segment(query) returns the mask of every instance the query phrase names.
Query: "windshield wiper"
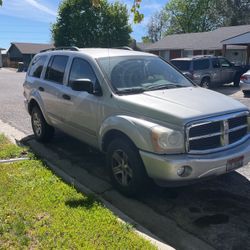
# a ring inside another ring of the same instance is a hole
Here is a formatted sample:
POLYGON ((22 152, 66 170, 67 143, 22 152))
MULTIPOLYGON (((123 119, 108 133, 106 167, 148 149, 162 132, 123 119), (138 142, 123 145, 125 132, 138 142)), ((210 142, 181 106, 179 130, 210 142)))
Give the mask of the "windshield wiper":
POLYGON ((133 87, 135 88, 125 88, 117 91, 118 94, 136 94, 141 93, 145 91, 145 89, 140 87, 135 87, 137 88, 133 87))
POLYGON ((146 91, 159 90, 164 89, 177 88, 186 87, 181 85, 175 84, 162 84, 160 85, 152 85, 150 86, 145 89, 146 91))

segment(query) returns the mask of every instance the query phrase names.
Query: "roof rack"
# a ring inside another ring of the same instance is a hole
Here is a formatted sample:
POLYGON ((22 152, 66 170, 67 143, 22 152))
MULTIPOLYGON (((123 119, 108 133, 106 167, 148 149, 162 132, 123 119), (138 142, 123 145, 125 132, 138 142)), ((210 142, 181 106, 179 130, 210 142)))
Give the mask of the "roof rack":
POLYGON ((132 52, 133 50, 131 47, 127 46, 122 46, 120 47, 113 47, 116 49, 131 50, 132 52))
POLYGON ((42 52, 52 51, 59 50, 68 50, 75 51, 79 51, 79 48, 74 46, 63 46, 61 47, 51 48, 39 51, 42 52))

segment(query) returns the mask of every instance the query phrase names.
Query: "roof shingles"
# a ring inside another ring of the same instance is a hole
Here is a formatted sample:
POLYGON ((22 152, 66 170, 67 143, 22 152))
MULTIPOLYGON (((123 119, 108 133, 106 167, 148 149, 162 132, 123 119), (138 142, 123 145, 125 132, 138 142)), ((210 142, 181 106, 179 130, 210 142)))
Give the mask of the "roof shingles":
POLYGON ((36 54, 40 52, 41 50, 45 50, 50 48, 54 48, 54 45, 52 44, 46 44, 30 43, 25 43, 13 42, 11 44, 17 47, 19 51, 23 54, 36 54))
POLYGON ((159 50, 172 50, 176 49, 197 50, 209 50, 222 49, 222 43, 220 42, 231 37, 239 35, 250 31, 250 25, 243 25, 239 26, 222 27, 217 29, 209 32, 194 33, 190 33, 171 35, 167 36, 155 43, 151 45, 147 48, 148 51, 159 50))

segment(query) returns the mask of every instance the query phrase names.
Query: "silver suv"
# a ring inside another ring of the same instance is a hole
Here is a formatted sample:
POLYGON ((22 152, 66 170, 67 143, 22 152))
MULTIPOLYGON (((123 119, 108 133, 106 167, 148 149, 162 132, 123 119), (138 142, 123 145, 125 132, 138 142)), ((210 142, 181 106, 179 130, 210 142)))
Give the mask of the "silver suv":
POLYGON ((225 57, 209 56, 194 56, 196 57, 185 58, 181 58, 171 59, 171 63, 188 76, 196 83, 201 86, 207 88, 211 88, 225 84, 233 82, 235 87, 239 87, 240 77, 243 73, 243 68, 236 66, 228 61, 225 57))
POLYGON ((247 164, 250 159, 249 120, 249 111, 244 105, 230 98, 215 92, 198 87, 182 74, 170 65, 155 55, 139 52, 117 49, 81 49, 74 48, 66 50, 53 50, 40 53, 34 57, 28 70, 24 85, 25 104, 30 115, 34 134, 38 141, 47 142, 52 138, 55 127, 72 136, 81 140, 98 149, 106 154, 108 170, 113 184, 122 192, 128 196, 144 190, 149 178, 161 185, 180 185, 204 178, 223 174, 247 164))

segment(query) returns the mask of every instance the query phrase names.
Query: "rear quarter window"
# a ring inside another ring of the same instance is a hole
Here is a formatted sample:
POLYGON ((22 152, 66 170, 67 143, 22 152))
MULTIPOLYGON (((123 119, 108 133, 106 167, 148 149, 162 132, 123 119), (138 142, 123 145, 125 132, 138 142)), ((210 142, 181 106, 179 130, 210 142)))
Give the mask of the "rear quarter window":
POLYGON ((30 69, 28 75, 33 77, 40 78, 42 72, 44 67, 45 61, 46 63, 47 56, 38 56, 34 58, 31 64, 30 69))
POLYGON ((172 64, 180 70, 183 71, 189 71, 190 69, 190 67, 191 61, 178 60, 175 60, 171 61, 172 64))
POLYGON ((209 65, 209 60, 207 59, 204 59, 200 60, 194 60, 193 63, 193 70, 203 70, 208 69, 210 64, 209 65))

